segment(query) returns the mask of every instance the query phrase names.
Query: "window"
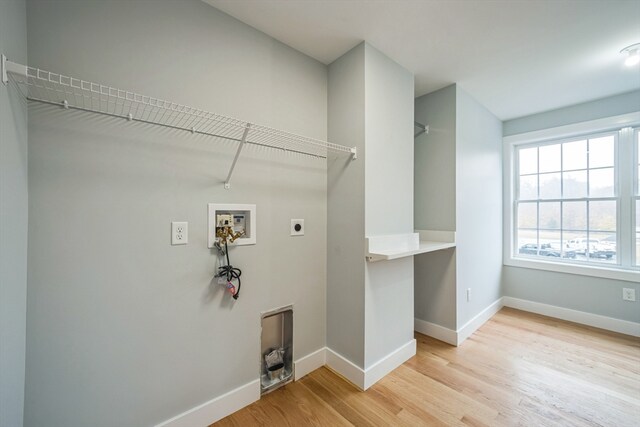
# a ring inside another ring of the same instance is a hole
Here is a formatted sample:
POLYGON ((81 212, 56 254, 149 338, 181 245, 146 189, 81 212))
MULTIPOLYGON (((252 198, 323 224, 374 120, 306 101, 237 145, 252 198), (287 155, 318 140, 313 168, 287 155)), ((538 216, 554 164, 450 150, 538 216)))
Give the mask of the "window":
POLYGON ((510 220, 505 227, 505 264, 592 275, 595 269, 598 276, 638 280, 640 271, 640 133, 637 113, 633 124, 637 127, 608 125, 601 120, 589 130, 585 124, 575 125, 575 132, 569 126, 505 138, 505 183, 511 199, 505 202, 505 212, 510 220))
POLYGON ((616 167, 615 162, 616 134, 611 133, 560 142, 519 146, 515 149, 518 168, 516 187, 517 244, 518 254, 529 256, 540 256, 588 262, 617 264, 617 212, 619 200, 616 196, 615 181, 616 167))

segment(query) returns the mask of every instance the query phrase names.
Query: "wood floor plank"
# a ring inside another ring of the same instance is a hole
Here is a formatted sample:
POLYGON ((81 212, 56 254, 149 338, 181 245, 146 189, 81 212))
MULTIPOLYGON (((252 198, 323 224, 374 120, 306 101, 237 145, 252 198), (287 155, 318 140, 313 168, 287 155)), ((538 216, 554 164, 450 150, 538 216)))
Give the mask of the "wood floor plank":
POLYGON ((404 425, 396 417, 402 408, 393 401, 385 398, 381 398, 374 388, 370 389, 370 392, 364 394, 359 390, 345 381, 338 383, 335 380, 336 374, 327 369, 318 369, 316 378, 322 383, 326 390, 330 390, 331 397, 342 400, 350 409, 363 417, 365 421, 364 425, 375 425, 386 426, 391 424, 404 425))
POLYGON ((472 415, 479 420, 487 424, 492 424, 498 414, 498 411, 475 400, 469 396, 459 392, 445 384, 443 384, 427 376, 421 375, 416 376, 415 371, 403 365, 398 368, 394 371, 394 375, 389 377, 388 381, 397 381, 399 386, 406 390, 407 395, 420 400, 421 404, 429 408, 432 413, 442 420, 441 415, 446 414, 448 423, 453 423, 452 418, 456 420, 455 424, 461 424, 462 418, 466 415, 472 415))
POLYGON ((420 405, 418 401, 410 397, 406 398, 402 390, 399 391, 394 387, 392 382, 385 381, 381 381, 374 386, 385 399, 394 401, 403 406, 403 409, 399 412, 398 417, 405 422, 412 426, 420 425, 431 426, 447 426, 448 424, 440 419, 434 414, 430 412, 426 406, 420 405), (419 422, 415 420, 420 420, 419 422))
MULTIPOLYGON (((377 415, 368 413, 369 411, 362 413, 358 409, 353 407, 348 398, 342 393, 330 386, 327 388, 324 383, 319 381, 315 377, 311 377, 305 380, 305 385, 312 391, 317 394, 320 398, 331 406, 354 426, 365 426, 373 424, 379 424, 383 422, 377 415)), ((353 387, 355 394, 360 392, 353 387)), ((328 375, 335 375, 332 372, 328 375)))
POLYGON ((417 333, 417 354, 364 393, 327 368, 320 368, 300 380, 264 396, 260 400, 213 425, 220 426, 521 426, 579 427, 606 426, 640 427, 640 339, 573 323, 504 307, 458 348, 417 333))

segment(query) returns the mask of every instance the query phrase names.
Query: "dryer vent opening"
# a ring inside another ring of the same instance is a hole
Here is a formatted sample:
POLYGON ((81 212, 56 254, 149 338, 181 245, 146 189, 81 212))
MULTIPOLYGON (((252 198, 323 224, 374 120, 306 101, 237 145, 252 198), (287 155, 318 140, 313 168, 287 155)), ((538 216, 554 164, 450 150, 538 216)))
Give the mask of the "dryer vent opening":
POLYGON ((261 369, 261 393, 263 394, 273 390, 293 380, 294 375, 293 358, 293 310, 292 306, 289 306, 270 311, 262 314, 261 353, 260 363, 261 369))

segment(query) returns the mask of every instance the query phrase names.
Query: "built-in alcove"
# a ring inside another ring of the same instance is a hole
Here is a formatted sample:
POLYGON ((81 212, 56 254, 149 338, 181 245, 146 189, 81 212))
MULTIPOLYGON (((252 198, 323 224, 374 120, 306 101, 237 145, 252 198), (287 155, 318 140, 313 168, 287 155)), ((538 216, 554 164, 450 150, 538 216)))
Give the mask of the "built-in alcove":
POLYGON ((294 377, 293 356, 293 306, 286 306, 262 314, 261 353, 260 361, 261 369, 260 373, 262 394, 269 392, 291 381, 294 377))

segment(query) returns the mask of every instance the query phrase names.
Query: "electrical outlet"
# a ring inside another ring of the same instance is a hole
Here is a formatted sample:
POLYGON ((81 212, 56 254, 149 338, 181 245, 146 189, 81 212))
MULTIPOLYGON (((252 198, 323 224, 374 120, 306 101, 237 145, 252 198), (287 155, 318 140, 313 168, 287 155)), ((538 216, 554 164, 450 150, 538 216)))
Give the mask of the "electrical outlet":
POLYGON ((636 293, 634 288, 623 288, 623 300, 628 301, 636 301, 636 293))
POLYGON ((471 288, 467 288, 466 292, 466 296, 467 302, 470 302, 471 300, 471 288))
POLYGON ((291 219, 291 236, 303 236, 304 234, 304 219, 291 219))
POLYGON ((188 222, 171 222, 171 245, 183 245, 188 243, 188 222))
POLYGON ((216 217, 216 226, 219 227, 233 227, 233 215, 229 214, 217 214, 216 217))

